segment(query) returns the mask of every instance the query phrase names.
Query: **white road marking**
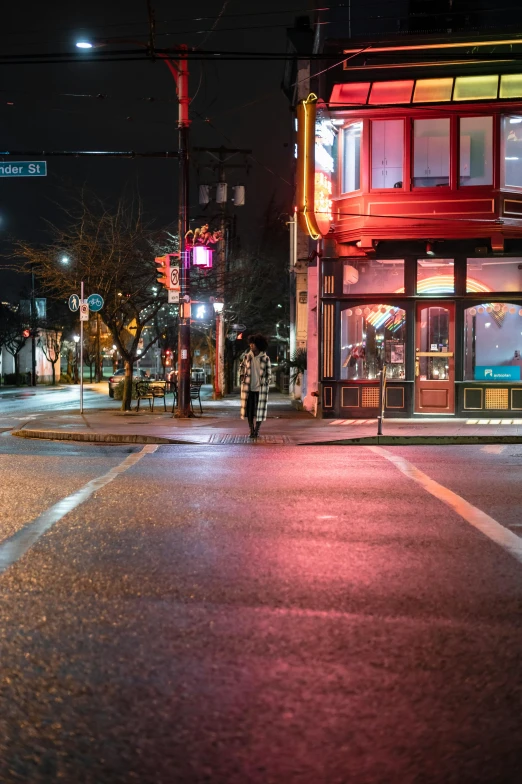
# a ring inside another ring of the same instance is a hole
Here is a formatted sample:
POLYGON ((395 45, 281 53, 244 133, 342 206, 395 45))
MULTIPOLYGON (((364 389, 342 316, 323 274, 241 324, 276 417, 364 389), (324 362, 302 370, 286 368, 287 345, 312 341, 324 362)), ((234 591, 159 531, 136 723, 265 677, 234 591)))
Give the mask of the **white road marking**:
POLYGON ((493 454, 500 454, 504 451, 506 447, 504 445, 500 445, 496 444, 498 445, 486 445, 481 448, 481 451, 486 453, 493 454))
POLYGON ((16 533, 0 544, 0 575, 23 556, 38 540, 42 535, 67 514, 84 502, 95 492, 100 490, 106 485, 133 466, 146 455, 156 451, 159 445, 145 445, 139 452, 131 454, 117 466, 111 469, 105 474, 90 481, 80 489, 58 502, 26 525, 16 533))
POLYGON ((500 546, 516 559, 522 563, 522 539, 481 510, 474 506, 458 495, 429 477, 410 463, 405 459, 379 446, 367 446, 366 448, 391 462, 404 474, 419 484, 429 493, 453 509, 460 516, 494 542, 500 546))

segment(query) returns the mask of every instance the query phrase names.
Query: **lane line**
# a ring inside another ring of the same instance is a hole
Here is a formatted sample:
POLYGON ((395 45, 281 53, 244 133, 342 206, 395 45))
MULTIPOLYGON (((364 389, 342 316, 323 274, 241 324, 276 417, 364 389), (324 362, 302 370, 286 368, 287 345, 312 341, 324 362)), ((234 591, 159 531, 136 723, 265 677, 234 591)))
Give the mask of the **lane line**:
POLYGON ((379 446, 367 446, 366 448, 395 465, 398 470, 419 484, 429 493, 450 507, 462 518, 502 548, 516 559, 522 563, 522 539, 481 510, 474 506, 458 495, 429 477, 405 459, 379 446))
POLYGON ((117 466, 113 467, 105 474, 90 481, 78 490, 58 502, 27 524, 13 535, 0 544, 0 575, 23 556, 38 540, 42 535, 67 514, 90 498, 92 494, 101 489, 120 475, 132 467, 145 456, 154 452, 158 449, 158 445, 146 445, 139 452, 131 454, 117 466))

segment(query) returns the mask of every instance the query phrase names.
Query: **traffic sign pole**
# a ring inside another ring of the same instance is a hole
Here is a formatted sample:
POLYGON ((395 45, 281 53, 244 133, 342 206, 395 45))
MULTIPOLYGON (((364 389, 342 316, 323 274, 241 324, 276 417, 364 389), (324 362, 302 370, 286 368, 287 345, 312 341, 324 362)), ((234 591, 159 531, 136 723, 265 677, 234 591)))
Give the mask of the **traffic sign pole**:
MULTIPOLYGON (((81 311, 80 314, 80 414, 83 414, 83 326, 84 322, 83 321, 81 311)), ((80 306, 84 301, 84 284, 82 279, 81 283, 80 306)))

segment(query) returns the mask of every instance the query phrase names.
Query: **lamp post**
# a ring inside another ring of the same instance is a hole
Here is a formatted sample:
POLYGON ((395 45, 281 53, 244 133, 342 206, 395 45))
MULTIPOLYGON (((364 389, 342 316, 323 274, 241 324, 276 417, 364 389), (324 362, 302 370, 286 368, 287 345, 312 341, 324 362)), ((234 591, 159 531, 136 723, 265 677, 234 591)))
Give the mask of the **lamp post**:
POLYGON ((78 349, 78 345, 80 340, 80 336, 76 335, 73 335, 73 340, 75 344, 75 383, 78 383, 79 379, 79 372, 78 349))
POLYGON ((188 212, 189 196, 189 106, 190 102, 188 86, 188 47, 184 45, 176 46, 178 55, 176 60, 171 60, 167 54, 154 52, 152 45, 131 39, 109 39, 92 41, 83 40, 76 43, 77 48, 85 51, 115 43, 132 43, 146 48, 153 56, 163 60, 167 66, 175 82, 179 106, 178 111, 178 148, 179 170, 178 180, 179 208, 178 224, 181 270, 181 298, 178 338, 178 405, 176 415, 181 418, 192 417, 190 394, 190 255, 186 248, 185 237, 189 228, 188 212))
POLYGON ((224 380, 223 376, 224 360, 224 321, 222 317, 224 306, 224 301, 213 301, 213 307, 216 319, 216 333, 215 356, 214 389, 214 399, 222 399, 224 391, 224 380))

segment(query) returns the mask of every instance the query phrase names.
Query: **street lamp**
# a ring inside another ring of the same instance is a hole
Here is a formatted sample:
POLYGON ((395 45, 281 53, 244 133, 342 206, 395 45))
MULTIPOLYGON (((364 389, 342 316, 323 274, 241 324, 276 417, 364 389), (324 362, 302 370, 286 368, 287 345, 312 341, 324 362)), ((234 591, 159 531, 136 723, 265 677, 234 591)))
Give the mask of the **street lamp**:
POLYGON ((65 265, 68 265, 70 260, 68 256, 63 256, 61 259, 61 263, 65 265))
POLYGON ((76 335, 73 335, 73 340, 75 344, 75 379, 74 383, 78 383, 78 345, 80 340, 80 336, 76 335))
POLYGON ((222 317, 224 306, 224 301, 214 300, 213 307, 216 319, 216 335, 215 358, 214 389, 214 399, 220 399, 223 397, 224 385, 223 371, 224 367, 224 321, 222 317))
MULTIPOLYGON (((112 39, 108 38, 91 41, 81 40, 76 43, 77 48, 88 50, 112 44, 131 43, 146 48, 151 56, 162 60, 169 69, 174 80, 179 104, 178 117, 178 143, 179 177, 178 181, 179 195, 179 215, 178 226, 181 267, 181 297, 183 302, 190 303, 190 255, 186 250, 186 237, 189 227, 188 215, 189 193, 189 157, 188 153, 189 107, 190 101, 188 89, 188 47, 184 45, 177 45, 177 60, 172 60, 168 54, 155 52, 149 44, 131 39, 112 39)), ((191 370, 190 365, 190 306, 180 308, 178 354, 179 372, 178 378, 177 417, 186 418, 192 417, 190 393, 191 370)))

